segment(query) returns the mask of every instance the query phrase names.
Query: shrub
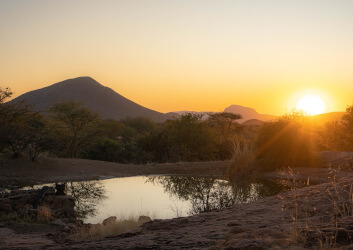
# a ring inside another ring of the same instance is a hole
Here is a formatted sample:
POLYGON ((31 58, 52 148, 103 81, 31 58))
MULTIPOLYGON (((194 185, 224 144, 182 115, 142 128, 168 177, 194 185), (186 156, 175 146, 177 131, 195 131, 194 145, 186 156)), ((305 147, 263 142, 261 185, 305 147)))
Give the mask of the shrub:
POLYGON ((249 176, 253 175, 255 170, 254 167, 255 157, 253 148, 251 144, 243 138, 242 137, 237 139, 234 143, 234 149, 232 158, 228 169, 228 173, 229 177, 234 178, 237 180, 240 180, 244 178, 249 178, 249 176))
POLYGON ((257 165, 264 170, 270 170, 280 169, 286 167, 310 167, 315 165, 316 161, 309 117, 297 112, 293 112, 280 118, 279 120, 265 123, 260 131, 255 150, 257 165))

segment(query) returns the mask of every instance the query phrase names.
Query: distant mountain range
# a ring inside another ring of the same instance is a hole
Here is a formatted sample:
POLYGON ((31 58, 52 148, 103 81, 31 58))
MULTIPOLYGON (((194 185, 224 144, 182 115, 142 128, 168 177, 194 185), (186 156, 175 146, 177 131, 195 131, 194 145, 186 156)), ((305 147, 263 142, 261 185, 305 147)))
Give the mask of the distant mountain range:
MULTIPOLYGON (((177 118, 184 114, 189 113, 203 115, 203 119, 207 119, 209 115, 218 112, 175 111, 164 114, 144 107, 122 96, 111 89, 102 85, 90 77, 79 77, 59 82, 44 88, 28 92, 10 101, 11 102, 17 102, 24 101, 33 106, 36 111, 46 111, 54 104, 58 102, 77 101, 81 102, 84 106, 100 114, 104 118, 109 118, 119 120, 126 118, 146 117, 156 122, 162 122, 168 119, 177 118)), ((260 114, 252 108, 246 107, 239 105, 232 105, 224 109, 224 112, 239 114, 243 117, 237 122, 247 125, 260 125, 265 122, 277 119, 279 116, 264 114, 260 114)), ((314 122, 322 125, 330 121, 339 121, 345 112, 333 112, 331 113, 321 114, 313 117, 314 122)))
POLYGON ((128 117, 133 118, 140 116, 146 117, 157 122, 162 122, 172 117, 171 116, 146 108, 122 96, 111 89, 102 85, 90 77, 77 77, 79 78, 70 79, 60 82, 54 84, 44 88, 28 92, 10 101, 11 102, 16 102, 25 101, 33 106, 37 111, 46 111, 54 104, 58 102, 77 101, 82 102, 84 106, 100 114, 104 118, 109 118, 119 120, 124 119, 128 117))

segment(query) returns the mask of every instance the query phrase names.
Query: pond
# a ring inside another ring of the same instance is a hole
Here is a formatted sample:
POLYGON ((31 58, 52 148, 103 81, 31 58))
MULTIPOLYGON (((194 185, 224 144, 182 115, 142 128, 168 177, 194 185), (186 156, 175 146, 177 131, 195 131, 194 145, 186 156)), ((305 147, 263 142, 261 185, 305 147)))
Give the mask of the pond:
POLYGON ((87 223, 100 223, 106 218, 110 216, 116 216, 123 219, 131 217, 137 218, 141 215, 149 216, 153 219, 166 219, 190 215, 215 209, 225 208, 237 203, 253 201, 263 197, 277 194, 281 191, 281 187, 273 182, 266 180, 262 180, 244 185, 233 185, 226 181, 211 177, 159 176, 137 176, 133 177, 115 178, 96 181, 66 182, 66 191, 75 198, 76 204, 76 210, 80 218, 87 223))

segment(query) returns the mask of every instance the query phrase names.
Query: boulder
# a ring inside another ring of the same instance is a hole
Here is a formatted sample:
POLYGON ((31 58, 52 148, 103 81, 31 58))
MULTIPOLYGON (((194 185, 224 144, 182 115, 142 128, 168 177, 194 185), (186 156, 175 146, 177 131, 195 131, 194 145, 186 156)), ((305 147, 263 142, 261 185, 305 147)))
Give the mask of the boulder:
POLYGON ((55 220, 50 223, 50 224, 54 225, 63 226, 61 227, 66 227, 67 225, 60 219, 55 219, 55 220))
POLYGON ((143 216, 139 216, 138 221, 139 224, 142 224, 148 222, 152 220, 149 216, 147 216, 141 215, 143 216))
POLYGON ((116 216, 112 216, 110 217, 106 218, 108 219, 103 220, 103 225, 106 225, 104 226, 109 225, 115 223, 116 223, 117 216, 116 218, 116 216))

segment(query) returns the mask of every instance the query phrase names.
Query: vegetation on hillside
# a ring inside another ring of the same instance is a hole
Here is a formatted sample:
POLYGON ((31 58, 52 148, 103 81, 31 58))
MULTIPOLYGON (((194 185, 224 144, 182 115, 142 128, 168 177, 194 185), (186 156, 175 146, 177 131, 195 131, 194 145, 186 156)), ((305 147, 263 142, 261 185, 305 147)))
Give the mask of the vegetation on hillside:
POLYGON ((312 123, 310 117, 297 112, 285 115, 277 120, 267 122, 260 126, 243 126, 236 122, 242 116, 229 113, 220 113, 210 114, 208 119, 202 119, 201 115, 186 114, 177 119, 169 120, 163 123, 156 123, 146 118, 129 118, 120 121, 112 120, 102 120, 100 116, 76 102, 57 103, 44 113, 33 112, 32 107, 23 102, 19 103, 5 103, 4 101, 11 96, 11 89, 0 89, 0 152, 10 154, 16 158, 27 154, 33 162, 40 153, 58 157, 81 158, 128 163, 227 160, 231 160, 229 172, 232 176, 243 176, 256 171, 280 169, 284 167, 311 166, 315 164, 315 150, 353 150, 353 106, 348 107, 345 114, 340 122, 328 123, 323 127, 319 127, 312 123))

